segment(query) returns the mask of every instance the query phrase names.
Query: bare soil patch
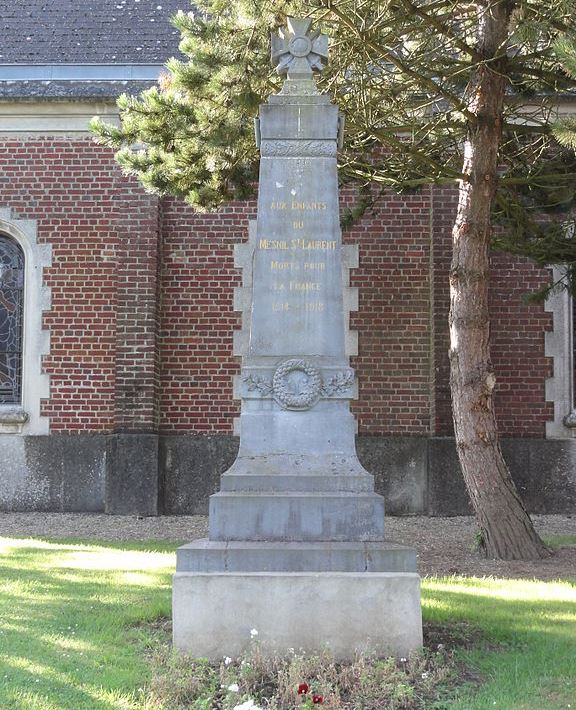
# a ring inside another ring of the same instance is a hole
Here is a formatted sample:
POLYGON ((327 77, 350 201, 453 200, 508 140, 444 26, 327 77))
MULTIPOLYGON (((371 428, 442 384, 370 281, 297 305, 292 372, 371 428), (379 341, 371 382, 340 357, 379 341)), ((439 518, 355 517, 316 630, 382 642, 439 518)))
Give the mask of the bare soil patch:
MULTIPOLYGON (((418 555, 418 568, 421 575, 454 575, 549 579, 576 579, 576 544, 557 548, 554 555, 548 559, 536 561, 501 561, 482 558, 475 550, 476 525, 473 517, 432 518, 423 516, 405 517, 386 517, 386 535, 388 539, 415 547, 418 555)), ((134 516, 109 516, 101 514, 61 513, 34 513, 0 513, 0 536, 25 537, 74 538, 109 541, 156 540, 183 542, 207 536, 207 516, 164 516, 143 518, 134 516)), ((563 535, 576 536, 576 515, 534 515, 533 519, 539 534, 545 538, 563 535)))

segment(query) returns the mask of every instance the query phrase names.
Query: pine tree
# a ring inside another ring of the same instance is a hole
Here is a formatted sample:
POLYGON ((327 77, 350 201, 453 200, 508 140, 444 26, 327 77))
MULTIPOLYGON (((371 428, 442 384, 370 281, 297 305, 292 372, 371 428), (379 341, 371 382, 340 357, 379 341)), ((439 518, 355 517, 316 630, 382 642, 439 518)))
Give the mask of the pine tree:
POLYGON ((332 38, 330 63, 319 82, 345 113, 347 142, 340 160, 341 178, 371 186, 362 199, 380 189, 413 190, 425 184, 456 185, 461 196, 453 230, 450 329, 451 386, 457 447, 466 484, 476 513, 486 554, 506 559, 545 556, 548 552, 536 533, 513 484, 499 447, 493 404, 495 378, 489 358, 488 251, 495 246, 532 257, 541 264, 564 262, 568 287, 576 264, 576 245, 566 234, 566 215, 575 202, 576 157, 558 141, 550 119, 559 95, 571 95, 576 81, 559 63, 558 38, 570 35, 576 0, 478 0, 471 2, 449 0, 201 0, 193 13, 179 12, 174 21, 182 35, 181 49, 189 61, 171 60, 159 85, 136 98, 120 97, 121 128, 94 123, 99 140, 118 148, 117 161, 151 190, 180 195, 198 209, 212 208, 231 198, 248 195, 256 177, 257 155, 252 136, 252 120, 260 103, 279 88, 279 79, 271 73, 268 62, 269 33, 284 24, 286 15, 311 16, 332 38))
MULTIPOLYGON (((573 36, 563 35, 558 38, 555 43, 555 47, 560 61, 564 69, 571 78, 576 81, 576 38, 573 36)), ((576 151, 576 116, 570 115, 565 115, 552 125, 552 131, 554 136, 559 143, 575 151, 576 151)))

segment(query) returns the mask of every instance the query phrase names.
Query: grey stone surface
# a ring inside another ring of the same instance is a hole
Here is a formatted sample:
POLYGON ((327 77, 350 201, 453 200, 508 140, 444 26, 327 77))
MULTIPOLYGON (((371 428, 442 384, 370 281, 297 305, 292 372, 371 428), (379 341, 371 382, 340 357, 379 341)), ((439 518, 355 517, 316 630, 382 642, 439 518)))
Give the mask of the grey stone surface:
POLYGON ((357 448, 359 460, 366 469, 374 475, 376 491, 385 497, 387 513, 395 515, 420 514, 427 512, 428 502, 428 439, 421 437, 396 437, 370 436, 372 437, 357 437, 357 448))
MULTIPOLYGON (((531 440, 528 449, 529 454, 528 458, 529 464, 527 468, 514 466, 514 477, 530 511, 537 513, 576 513, 576 439, 551 441, 531 440)), ((522 445, 523 441, 517 440, 515 445, 522 445)), ((504 452, 508 452, 507 446, 504 452)))
POLYGON ((472 513, 472 508, 465 487, 462 474, 457 456, 454 438, 431 438, 428 442, 428 515, 467 515, 472 513))
POLYGON ((375 493, 303 493, 298 491, 263 493, 234 491, 215 494, 210 499, 209 524, 209 539, 214 540, 334 541, 367 541, 384 540, 384 499, 375 493))
MULTIPOLYGON (((339 220, 336 151, 339 127, 338 109, 317 92, 311 79, 310 57, 293 57, 284 39, 278 40, 276 54, 289 77, 281 93, 260 107, 258 127, 261 155, 257 221, 250 226, 249 243, 236 249, 236 265, 243 269, 243 285, 235 294, 236 305, 243 312, 243 331, 235 342, 236 352, 242 355, 242 370, 234 388, 241 399, 239 456, 222 478, 223 494, 212 497, 210 514, 213 521, 210 535, 223 539, 316 539, 314 530, 324 528, 323 536, 334 534, 338 540, 346 539, 345 526, 350 523, 350 536, 358 538, 358 510, 366 508, 366 493, 374 500, 372 478, 359 462, 355 450, 355 421, 349 411, 349 401, 356 393, 355 379, 348 360, 348 314, 355 301, 352 292, 345 294, 344 276, 355 261, 355 254, 348 249, 343 258, 339 220), (320 504, 314 492, 323 490, 331 494, 320 504), (263 491, 282 491, 275 501, 263 491), (345 495, 359 494, 355 506, 345 495)), ((372 502, 365 529, 371 540, 383 530, 383 524, 375 525, 376 509, 383 516, 383 504, 372 502)), ((309 21, 290 20, 301 32, 309 21)), ((311 41, 323 53, 317 38, 311 41)), ((322 63, 320 52, 314 61, 322 63)), ((303 47, 309 41, 300 37, 303 47)))
POLYGON ((25 436, 3 434, 0 438, 0 511, 102 512, 104 508, 104 488, 106 461, 106 440, 105 436, 77 435, 25 436))
MULTIPOLYGON (((107 435, 76 435, 24 436, 4 434, 0 437, 0 511, 99 512, 104 511, 107 435)), ((375 477, 376 491, 385 496, 387 513, 394 515, 414 514, 451 515, 468 514, 467 498, 452 439, 428 439, 424 437, 370 437, 357 437, 357 446, 361 462, 375 477), (426 463, 429 449, 431 453, 429 474, 426 463), (429 498, 429 506, 420 507, 429 498)), ((165 514, 207 514, 208 496, 218 489, 219 476, 233 460, 238 449, 238 440, 231 436, 180 435, 160 437, 160 452, 157 474, 161 485, 160 500, 165 514)), ((571 514, 576 510, 576 440, 552 441, 522 438, 502 440, 502 448, 520 492, 530 512, 571 514)), ((290 490, 294 487, 291 475, 259 476, 230 477, 231 489, 270 490, 290 490)), ((310 476, 310 490, 347 490, 347 478, 325 474, 318 477, 310 476)), ((298 487, 305 490, 307 477, 298 477, 298 487)), ((362 478, 367 490, 371 490, 370 478, 362 478)), ((355 481, 354 490, 360 490, 360 481, 355 481)))
POLYGON ((107 470, 105 492, 105 513, 116 514, 158 515, 159 511, 158 448, 158 435, 141 433, 120 433, 109 436, 107 451, 107 470))
POLYGON ((177 572, 271 572, 276 571, 309 572, 416 572, 416 555, 414 549, 394 543, 327 542, 309 543, 287 542, 221 542, 204 539, 180 547, 177 552, 177 572))
MULTIPOLYGON (((502 438, 501 445, 503 453, 521 497, 530 513, 572 513, 576 508, 576 440, 513 439, 502 438)), ((472 512, 456 453, 454 438, 431 438, 429 442, 429 503, 427 512, 432 515, 466 515, 472 512)))
POLYGON ((263 653, 284 652, 289 648, 317 652, 327 648, 338 658, 351 658, 358 652, 376 652, 383 655, 406 656, 422 645, 422 632, 419 576, 414 573, 375 573, 365 574, 334 572, 308 573, 198 573, 176 572, 173 584, 174 645, 192 655, 216 660, 226 656, 238 656, 250 646, 252 628, 258 632, 257 639, 263 653))
POLYGON ((368 492, 373 490, 374 485, 370 476, 350 475, 345 476, 325 474, 314 475, 310 474, 277 474, 244 474, 236 476, 229 474, 222 480, 221 491, 252 491, 269 492, 273 491, 282 492, 293 490, 298 490, 302 492, 318 492, 322 491, 333 492, 368 492))
POLYGON ((210 436, 198 435, 160 436, 159 447, 159 474, 161 486, 162 511, 167 514, 208 514, 208 497, 218 490, 220 476, 233 463, 238 451, 238 441, 235 437, 224 435, 210 436))

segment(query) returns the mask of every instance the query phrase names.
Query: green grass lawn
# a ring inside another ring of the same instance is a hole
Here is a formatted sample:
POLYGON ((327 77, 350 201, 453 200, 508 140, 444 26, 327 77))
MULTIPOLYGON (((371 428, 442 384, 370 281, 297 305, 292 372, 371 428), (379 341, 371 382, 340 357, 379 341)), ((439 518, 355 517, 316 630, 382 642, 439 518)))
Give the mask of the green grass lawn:
MULTIPOLYGON (((160 707, 149 702, 146 688, 150 678, 149 648, 159 638, 142 623, 169 616, 175 544, 141 543, 117 544, 0 538, 0 710, 147 710, 160 707)), ((459 653, 470 669, 481 674, 483 681, 479 687, 462 688, 454 701, 441 707, 465 710, 495 709, 508 710, 576 708, 576 582, 551 582, 453 577, 423 579, 423 611, 425 620, 446 626, 463 621, 481 630, 485 640, 459 653)))
POLYGON ((171 582, 175 545, 146 544, 112 545, 81 542, 57 542, 0 538, 0 709, 5 710, 99 710, 146 708, 144 686, 149 672, 141 640, 135 627, 137 622, 165 616, 170 614, 171 582))
POLYGON ((547 544, 553 547, 568 546, 572 546, 576 545, 576 535, 556 535, 544 539, 547 544))
POLYGON ((576 582, 547 582, 534 580, 462 578, 455 577, 443 579, 426 579, 423 585, 424 618, 445 624, 457 621, 465 621, 483 630, 487 639, 498 645, 498 651, 480 647, 463 653, 469 665, 478 670, 485 680, 481 686, 466 693, 450 707, 466 710, 479 710, 498 708, 505 710, 576 708, 576 582))

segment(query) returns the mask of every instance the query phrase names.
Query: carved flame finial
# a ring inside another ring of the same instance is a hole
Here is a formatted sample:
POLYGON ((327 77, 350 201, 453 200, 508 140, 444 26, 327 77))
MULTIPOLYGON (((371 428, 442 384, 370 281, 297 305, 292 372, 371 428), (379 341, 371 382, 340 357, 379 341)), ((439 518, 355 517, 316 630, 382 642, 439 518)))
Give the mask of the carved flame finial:
POLYGON ((328 39, 326 35, 322 35, 319 30, 310 31, 312 20, 287 17, 287 28, 280 29, 277 35, 272 34, 271 43, 271 61, 280 75, 287 75, 287 79, 310 79, 314 71, 322 71, 328 58, 328 39))

